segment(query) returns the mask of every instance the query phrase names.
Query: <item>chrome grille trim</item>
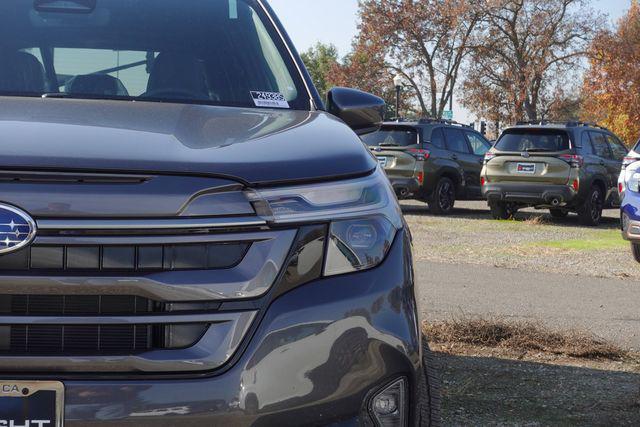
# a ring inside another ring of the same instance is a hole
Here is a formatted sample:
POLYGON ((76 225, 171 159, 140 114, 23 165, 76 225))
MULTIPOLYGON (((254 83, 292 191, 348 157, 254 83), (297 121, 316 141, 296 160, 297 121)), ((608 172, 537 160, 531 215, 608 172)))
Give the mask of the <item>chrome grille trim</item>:
POLYGON ((221 217, 219 218, 199 218, 169 219, 142 219, 138 220, 134 219, 121 220, 71 219, 37 219, 36 223, 39 230, 71 230, 75 231, 82 230, 151 230, 206 229, 233 228, 265 226, 267 222, 257 217, 221 217))
POLYGON ((55 316, 0 316, 0 325, 66 325, 70 326, 77 325, 138 325, 142 324, 146 325, 169 324, 173 325, 184 324, 201 324, 203 323, 212 324, 224 322, 229 322, 229 313, 211 313, 185 314, 169 315, 161 314, 149 315, 121 316, 67 316, 63 317, 55 316))
MULTIPOLYGON (((4 274, 0 276, 0 294, 81 295, 92 295, 115 294, 138 296, 161 302, 194 302, 248 299, 263 296, 275 282, 297 234, 296 230, 247 233, 243 236, 234 234, 206 235, 211 242, 236 240, 245 241, 253 240, 251 246, 240 263, 233 268, 214 270, 167 271, 118 275, 73 275, 63 271, 57 274, 35 275, 4 274)), ((103 237, 63 237, 78 242, 105 242, 103 237)), ((195 236, 183 236, 188 241, 194 242, 195 236)), ((119 242, 123 242, 125 237, 119 238, 119 242)), ((38 239, 51 239, 48 237, 41 237, 38 239)), ((133 241, 127 236, 127 242, 133 241)), ((166 237, 158 237, 167 241, 166 237)))
POLYGON ((274 239, 277 235, 277 232, 257 232, 210 234, 202 233, 203 234, 159 235, 143 235, 139 236, 133 235, 118 236, 90 235, 50 235, 37 236, 32 245, 65 245, 69 246, 78 245, 82 246, 105 245, 111 245, 115 246, 124 245, 151 245, 174 244, 222 243, 247 242, 251 243, 274 239))

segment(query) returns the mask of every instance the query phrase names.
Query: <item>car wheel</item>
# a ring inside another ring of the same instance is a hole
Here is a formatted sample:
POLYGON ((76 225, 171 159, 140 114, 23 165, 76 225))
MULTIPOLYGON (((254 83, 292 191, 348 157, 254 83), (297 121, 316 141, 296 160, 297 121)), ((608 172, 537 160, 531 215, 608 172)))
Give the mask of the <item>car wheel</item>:
POLYGON ((590 226, 596 226, 600 224, 602 217, 602 213, 604 206, 604 196, 600 187, 594 186, 589 193, 587 198, 584 203, 578 211, 579 222, 583 225, 590 226))
POLYGON ((633 255, 636 261, 640 263, 640 244, 638 243, 632 243, 631 246, 633 255))
POLYGON ((489 205, 493 219, 504 220, 512 219, 517 212, 518 209, 516 205, 512 203, 498 202, 490 202, 489 205))
POLYGON ((550 213, 553 218, 556 219, 563 219, 567 217, 569 213, 568 211, 560 209, 550 209, 550 213))
POLYGON ((428 344, 427 340, 423 338, 423 364, 424 372, 419 389, 417 390, 420 394, 416 399, 420 406, 419 415, 419 419, 416 425, 422 427, 435 427, 441 425, 441 385, 439 376, 437 374, 437 365, 436 359, 428 344))
POLYGON ((433 195, 429 203, 429 208, 432 213, 438 215, 447 215, 452 212, 455 204, 456 194, 456 190, 454 182, 450 179, 446 177, 443 177, 439 180, 433 195))

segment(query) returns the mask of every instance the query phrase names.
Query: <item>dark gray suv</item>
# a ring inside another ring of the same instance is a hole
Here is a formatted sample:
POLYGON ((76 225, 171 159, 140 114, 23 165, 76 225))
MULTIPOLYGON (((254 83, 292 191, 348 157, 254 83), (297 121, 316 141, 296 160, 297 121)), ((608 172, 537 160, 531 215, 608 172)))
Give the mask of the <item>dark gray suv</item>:
POLYGON ((410 237, 391 185, 357 135, 377 130, 385 105, 379 98, 354 90, 335 88, 323 105, 288 37, 267 4, 261 0, 7 0, 0 3, 0 385, 0 425, 103 426, 431 425, 437 421, 438 396, 417 313, 410 237))

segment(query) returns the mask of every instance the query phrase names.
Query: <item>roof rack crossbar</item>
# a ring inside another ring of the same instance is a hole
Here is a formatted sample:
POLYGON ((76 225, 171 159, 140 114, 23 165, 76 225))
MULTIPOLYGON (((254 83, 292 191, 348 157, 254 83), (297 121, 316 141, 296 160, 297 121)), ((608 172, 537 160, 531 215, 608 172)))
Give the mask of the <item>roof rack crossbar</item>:
POLYGON ((550 125, 564 125, 568 127, 592 127, 608 131, 610 130, 605 127, 597 124, 597 123, 572 120, 564 121, 535 120, 537 121, 518 121, 517 126, 535 125, 539 126, 550 125))
POLYGON ((472 126, 457 122, 457 121, 445 119, 425 118, 423 118, 418 121, 419 124, 433 124, 435 123, 451 125, 455 126, 459 126, 467 128, 472 128, 472 126))

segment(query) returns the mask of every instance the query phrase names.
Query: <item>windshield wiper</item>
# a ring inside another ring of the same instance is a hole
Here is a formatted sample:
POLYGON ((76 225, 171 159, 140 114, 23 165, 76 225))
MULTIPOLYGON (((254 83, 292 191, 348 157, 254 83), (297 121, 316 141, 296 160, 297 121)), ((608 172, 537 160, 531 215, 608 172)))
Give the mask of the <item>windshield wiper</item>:
POLYGON ((399 144, 393 143, 382 143, 378 145, 381 147, 399 147, 399 144))

